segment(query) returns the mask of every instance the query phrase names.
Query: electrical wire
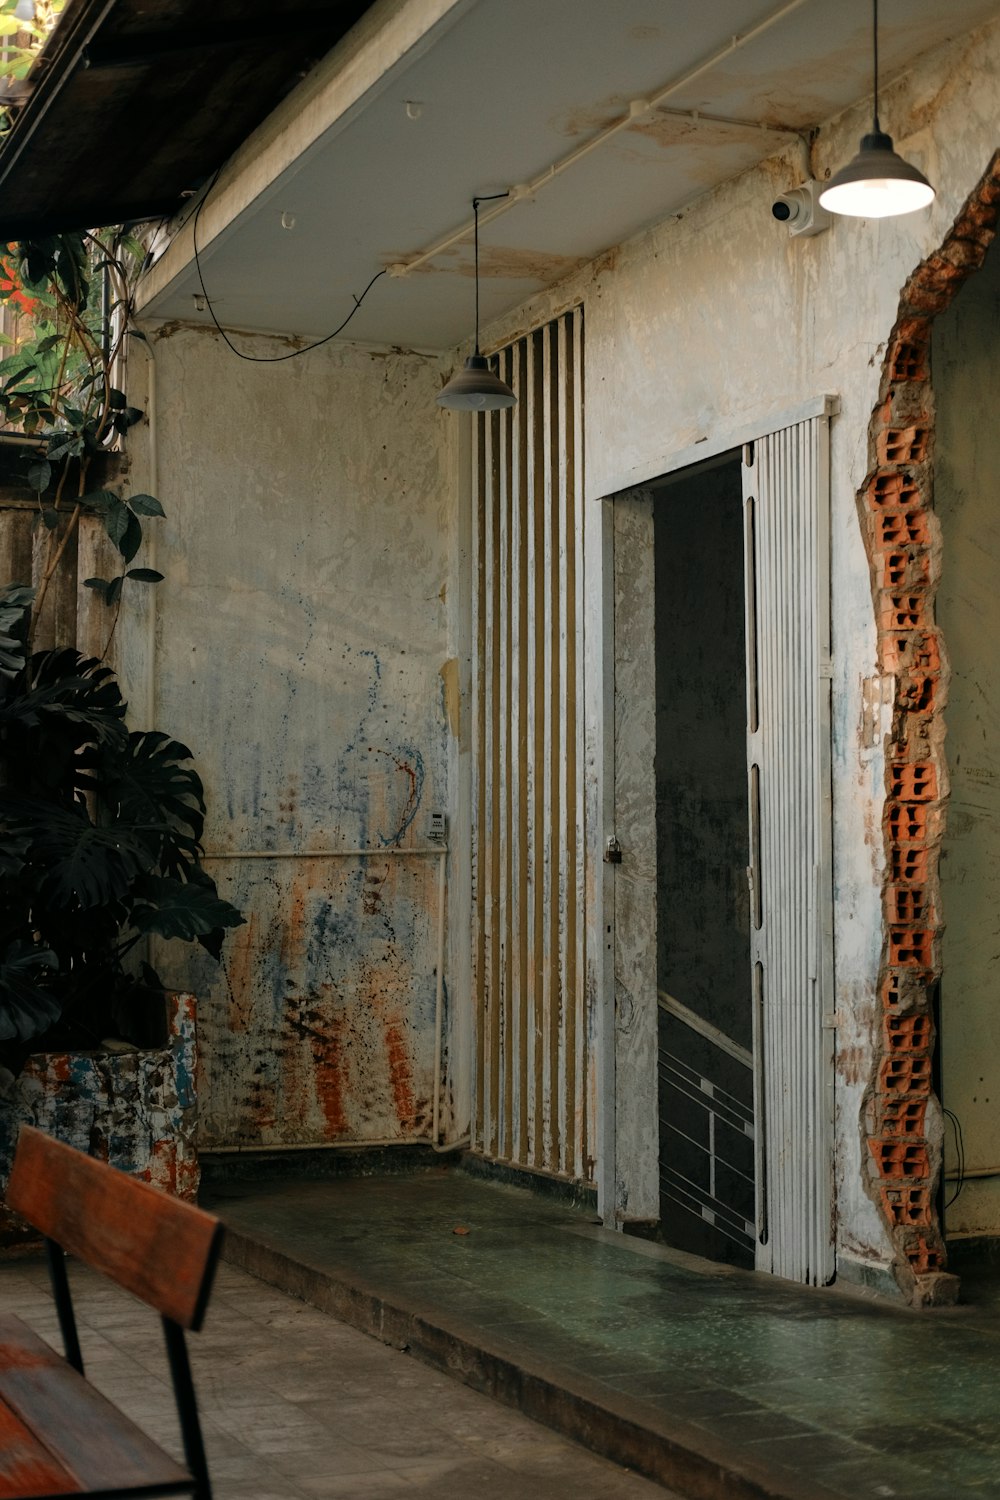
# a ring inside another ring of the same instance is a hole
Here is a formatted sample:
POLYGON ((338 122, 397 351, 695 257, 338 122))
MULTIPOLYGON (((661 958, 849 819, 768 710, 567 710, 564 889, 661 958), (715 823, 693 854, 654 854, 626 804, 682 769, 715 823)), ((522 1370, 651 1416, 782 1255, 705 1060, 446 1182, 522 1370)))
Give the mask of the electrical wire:
POLYGON ((957 1176, 957 1186, 952 1196, 945 1204, 946 1209, 952 1206, 958 1198, 965 1184, 965 1158, 964 1139, 960 1120, 956 1114, 948 1108, 944 1108, 943 1113, 951 1122, 955 1133, 956 1151, 958 1165, 957 1176))
POLYGON ((218 171, 196 207, 192 227, 195 264, 202 295, 213 323, 230 351, 239 358, 247 362, 268 363, 282 362, 299 357, 326 344, 339 335, 359 310, 372 287, 388 271, 384 268, 375 273, 360 296, 354 298, 355 306, 342 323, 330 333, 308 345, 281 355, 273 356, 250 355, 237 348, 219 321, 206 288, 201 265, 197 234, 201 212, 220 175, 218 171))

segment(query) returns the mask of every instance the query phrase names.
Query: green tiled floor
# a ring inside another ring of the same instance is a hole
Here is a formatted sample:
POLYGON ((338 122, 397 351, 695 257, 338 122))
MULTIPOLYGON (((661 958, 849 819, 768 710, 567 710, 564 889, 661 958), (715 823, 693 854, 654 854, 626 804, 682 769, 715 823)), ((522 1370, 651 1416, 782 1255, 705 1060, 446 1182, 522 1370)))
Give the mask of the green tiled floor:
POLYGON ((208 1201, 242 1235, 348 1287, 358 1288, 550 1380, 658 1436, 680 1438, 775 1494, 844 1496, 851 1500, 1000 1498, 1000 1306, 991 1281, 980 1282, 977 1303, 923 1313, 833 1291, 813 1291, 704 1262, 602 1229, 592 1214, 516 1188, 476 1180, 458 1171, 433 1170, 400 1177, 221 1184, 208 1201))

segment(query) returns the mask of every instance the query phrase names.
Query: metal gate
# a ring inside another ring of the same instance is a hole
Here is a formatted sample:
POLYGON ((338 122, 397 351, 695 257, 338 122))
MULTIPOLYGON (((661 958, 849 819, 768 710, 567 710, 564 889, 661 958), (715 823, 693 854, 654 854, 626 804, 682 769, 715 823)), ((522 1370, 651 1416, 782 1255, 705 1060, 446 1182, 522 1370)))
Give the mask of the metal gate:
POLYGON ((517 393, 516 407, 476 417, 473 546, 473 945, 477 1016, 473 1147, 491 1157, 576 1178, 592 1177, 592 1084, 585 997, 583 593, 583 309, 577 308, 499 352, 493 366, 517 393))
POLYGON ((825 411, 745 446, 743 468, 747 576, 748 740, 750 831, 751 950, 754 1020, 758 1268, 798 1281, 823 1284, 833 1275, 833 1124, 832 919, 830 805, 829 421, 825 411))

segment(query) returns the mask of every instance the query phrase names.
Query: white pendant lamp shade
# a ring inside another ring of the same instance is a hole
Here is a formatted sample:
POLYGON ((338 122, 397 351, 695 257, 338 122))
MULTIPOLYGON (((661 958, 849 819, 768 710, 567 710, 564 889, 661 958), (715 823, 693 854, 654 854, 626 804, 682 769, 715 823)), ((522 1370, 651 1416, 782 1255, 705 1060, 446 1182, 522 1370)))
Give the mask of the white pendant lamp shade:
POLYGON ((860 218, 881 218, 906 214, 928 206, 935 198, 935 190, 919 170, 894 152, 892 138, 878 130, 862 137, 858 154, 830 180, 819 197, 820 204, 830 212, 860 218))

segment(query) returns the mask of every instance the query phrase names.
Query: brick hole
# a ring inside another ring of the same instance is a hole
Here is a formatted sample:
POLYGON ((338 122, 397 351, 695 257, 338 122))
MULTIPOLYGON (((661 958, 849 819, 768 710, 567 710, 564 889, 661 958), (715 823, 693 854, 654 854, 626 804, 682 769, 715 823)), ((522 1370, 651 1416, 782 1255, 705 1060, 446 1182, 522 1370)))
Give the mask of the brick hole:
POLYGON ((920 625, 926 601, 921 594, 896 594, 889 597, 888 608, 882 613, 888 628, 900 630, 916 629, 920 625))
POLYGON ((926 546, 930 543, 926 519, 920 510, 912 506, 904 510, 879 513, 876 519, 876 530, 881 550, 892 550, 903 544, 926 546))
POLYGON ((920 502, 920 490, 916 483, 898 470, 877 473, 869 486, 869 500, 873 508, 878 510, 890 507, 902 509, 920 502))
POLYGON ((890 380, 895 381, 924 379, 926 374, 926 350, 924 346, 900 341, 893 352, 890 369, 890 380))
POLYGON ((884 434, 886 460, 890 463, 922 463, 926 457, 928 445, 928 429, 914 426, 907 428, 888 428, 884 434))
POLYGON ((920 843, 925 839, 927 828, 927 810, 925 806, 896 803, 890 806, 888 814, 889 836, 892 843, 920 843))
POLYGON ((907 848, 893 847, 891 851, 891 873, 893 882, 906 882, 914 884, 920 884, 926 881, 928 875, 929 851, 925 848, 907 848))
POLYGON ((930 967, 932 952, 932 934, 929 930, 892 928, 890 932, 890 963, 902 967, 913 967, 926 968, 930 967))
POLYGON ((888 1049, 892 1052, 902 1052, 921 1051, 929 1045, 931 1033, 930 1018, 926 1015, 918 1014, 913 1016, 904 1017, 889 1015, 885 1018, 885 1038, 888 1049))
POLYGON ((906 1247, 905 1253, 912 1270, 918 1275, 941 1270, 944 1262, 942 1253, 922 1240, 914 1244, 906 1247))
POLYGON ((930 1059, 926 1057, 888 1056, 883 1062, 881 1073, 882 1081, 886 1090, 898 1094, 923 1093, 929 1089, 931 1068, 930 1059))
POLYGON ((899 705, 908 712, 925 714, 933 711, 935 704, 937 684, 937 677, 923 675, 912 677, 899 687, 899 705))
POLYGON ((891 783, 890 795, 904 802, 927 802, 935 799, 937 792, 935 767, 929 762, 892 765, 890 776, 891 783))
POLYGON ((925 1145, 911 1142, 872 1139, 869 1144, 875 1158, 881 1175, 893 1179, 904 1179, 910 1177, 928 1177, 930 1171, 928 1153, 925 1145))
POLYGON ((925 1188, 885 1188, 882 1194, 884 1203, 889 1217, 894 1225, 926 1225, 931 1223, 929 1190, 925 1188))
POLYGON ((925 890, 920 887, 899 887, 890 891, 889 896, 890 909, 892 913, 892 920, 898 923, 918 923, 926 919, 928 907, 925 890))
POLYGON ((920 1136, 923 1132, 927 1104, 927 1100, 911 1100, 903 1098, 886 1098, 882 1112, 882 1128, 887 1135, 896 1136, 920 1136))

